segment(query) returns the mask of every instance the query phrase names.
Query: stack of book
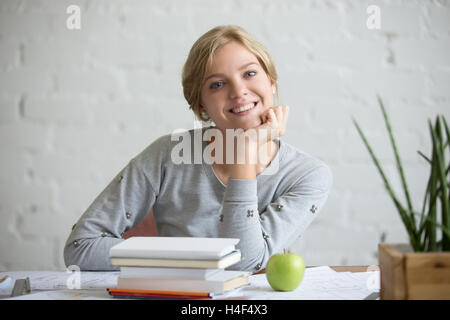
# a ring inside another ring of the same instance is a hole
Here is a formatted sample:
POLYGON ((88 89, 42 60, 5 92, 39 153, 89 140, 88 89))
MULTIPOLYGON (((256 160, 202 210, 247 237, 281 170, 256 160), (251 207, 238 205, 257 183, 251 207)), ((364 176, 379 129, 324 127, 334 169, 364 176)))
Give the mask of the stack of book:
POLYGON ((218 238, 174 237, 133 237, 123 241, 110 249, 110 256, 111 264, 120 267, 120 273, 116 288, 108 288, 108 292, 114 297, 131 298, 154 298, 179 299, 183 298, 196 299, 208 299, 228 292, 248 284, 248 277, 251 272, 224 270, 228 267, 240 261, 242 253, 234 247, 240 239, 218 238))

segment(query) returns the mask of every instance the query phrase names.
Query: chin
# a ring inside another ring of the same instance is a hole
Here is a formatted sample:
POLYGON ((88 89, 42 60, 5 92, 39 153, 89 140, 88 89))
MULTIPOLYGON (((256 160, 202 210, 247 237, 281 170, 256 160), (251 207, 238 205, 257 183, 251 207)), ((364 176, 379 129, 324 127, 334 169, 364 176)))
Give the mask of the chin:
POLYGON ((260 124, 255 124, 257 125, 249 125, 242 129, 246 130, 250 129, 254 129, 260 126, 260 124))
POLYGON ((259 120, 251 121, 247 120, 247 121, 239 123, 235 123, 232 127, 232 128, 237 129, 241 129, 246 130, 250 129, 255 128, 261 125, 261 121, 259 120))
POLYGON ((255 119, 255 121, 250 124, 249 124, 247 129, 254 128, 256 128, 260 126, 261 124, 262 126, 262 122, 261 119, 257 118, 259 119, 255 119))
POLYGON ((236 123, 230 124, 226 125, 226 124, 217 125, 217 123, 216 122, 216 127, 223 130, 228 129, 241 129, 246 130, 258 127, 262 124, 261 119, 257 118, 258 119, 250 119, 236 123))

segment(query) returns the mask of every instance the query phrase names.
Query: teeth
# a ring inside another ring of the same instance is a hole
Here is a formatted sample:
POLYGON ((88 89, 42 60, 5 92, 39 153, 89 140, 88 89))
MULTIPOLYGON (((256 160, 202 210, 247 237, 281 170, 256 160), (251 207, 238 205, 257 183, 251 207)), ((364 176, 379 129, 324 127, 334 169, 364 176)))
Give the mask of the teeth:
POLYGON ((234 113, 238 113, 246 111, 252 109, 255 105, 254 103, 250 103, 246 105, 238 108, 235 108, 231 111, 234 113))

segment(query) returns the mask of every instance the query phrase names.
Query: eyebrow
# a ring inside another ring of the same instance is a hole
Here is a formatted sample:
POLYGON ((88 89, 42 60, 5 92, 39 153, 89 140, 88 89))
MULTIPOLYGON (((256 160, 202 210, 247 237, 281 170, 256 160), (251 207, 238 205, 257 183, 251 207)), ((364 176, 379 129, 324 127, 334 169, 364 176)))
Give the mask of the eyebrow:
MULTIPOLYGON (((249 66, 255 64, 253 65, 258 65, 258 63, 254 62, 250 62, 245 64, 238 68, 240 69, 237 70, 241 70, 248 67, 249 66)), ((210 75, 204 79, 204 83, 205 82, 209 79, 213 77, 224 76, 224 74, 218 73, 210 75)))

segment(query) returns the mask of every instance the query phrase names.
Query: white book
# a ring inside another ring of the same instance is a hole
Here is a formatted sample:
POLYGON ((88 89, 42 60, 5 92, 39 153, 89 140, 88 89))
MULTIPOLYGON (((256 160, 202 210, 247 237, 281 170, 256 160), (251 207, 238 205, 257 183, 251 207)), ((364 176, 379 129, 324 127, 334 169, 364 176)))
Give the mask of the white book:
POLYGON ((194 268, 175 268, 165 267, 161 268, 157 267, 120 267, 120 277, 143 277, 147 278, 186 279, 206 279, 219 272, 223 271, 223 269, 216 269, 194 268))
POLYGON ((112 247, 109 254, 111 258, 155 259, 200 260, 217 260, 235 250, 235 245, 241 240, 234 238, 212 238, 190 237, 131 237, 112 247))
POLYGON ((240 250, 236 250, 217 260, 218 259, 210 260, 199 260, 177 259, 160 259, 138 258, 111 258, 110 261, 113 266, 147 267, 163 267, 186 268, 194 268, 217 269, 224 269, 240 261, 241 259, 241 254, 240 250))
POLYGON ((194 279, 186 279, 182 280, 178 279, 165 279, 133 277, 118 277, 117 289, 148 290, 159 291, 182 292, 199 292, 206 293, 221 294, 249 283, 248 278, 251 273, 246 271, 233 271, 225 270, 215 274, 206 280, 194 279))

